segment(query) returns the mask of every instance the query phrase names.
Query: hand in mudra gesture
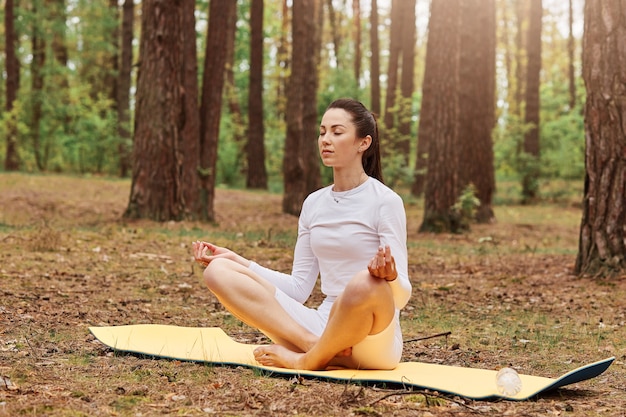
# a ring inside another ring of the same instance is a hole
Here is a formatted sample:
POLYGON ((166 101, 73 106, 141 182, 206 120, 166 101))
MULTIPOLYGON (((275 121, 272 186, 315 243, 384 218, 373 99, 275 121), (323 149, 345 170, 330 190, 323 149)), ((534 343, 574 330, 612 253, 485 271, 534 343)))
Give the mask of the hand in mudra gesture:
POLYGON ((196 241, 192 243, 192 247, 195 261, 199 263, 203 267, 207 267, 212 260, 220 258, 226 258, 245 266, 249 266, 250 261, 249 261, 240 255, 229 249, 215 245, 211 243, 202 241, 196 241))
POLYGON ((391 254, 391 250, 388 245, 384 247, 380 246, 375 256, 370 261, 368 265, 368 272, 374 277, 391 281, 395 280, 397 277, 397 272, 394 258, 391 254))

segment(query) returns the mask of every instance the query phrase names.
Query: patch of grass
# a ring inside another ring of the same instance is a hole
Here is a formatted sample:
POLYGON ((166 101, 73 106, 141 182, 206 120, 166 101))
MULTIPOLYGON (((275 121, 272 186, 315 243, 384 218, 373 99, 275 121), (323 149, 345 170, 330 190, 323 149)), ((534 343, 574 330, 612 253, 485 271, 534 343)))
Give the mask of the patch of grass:
POLYGON ((68 364, 70 365, 81 366, 87 366, 94 363, 96 359, 93 354, 89 353, 82 353, 84 354, 74 355, 70 355, 68 358, 68 364))
MULTIPOLYGON (((539 185, 539 195, 544 205, 549 203, 565 206, 579 205, 582 198, 584 182, 582 180, 578 181, 555 179, 543 179, 539 185)), ((514 205, 519 204, 521 197, 521 186, 519 181, 509 179, 497 178, 497 190, 493 199, 495 205, 514 205)))
POLYGON ((5 223, 1 221, 0 222, 0 231, 1 233, 5 233, 10 232, 17 229, 16 227, 10 224, 5 223))
POLYGON ((271 377, 274 373, 271 371, 260 368, 252 368, 253 374, 256 377, 271 377))
POLYGON ((44 223, 37 226, 28 240, 28 248, 33 251, 38 252, 50 251, 51 252, 57 250, 61 244, 62 240, 62 232, 58 229, 54 228, 47 224, 44 223))
POLYGON ((137 368, 132 371, 132 375, 135 381, 140 382, 151 379, 154 377, 153 372, 151 369, 145 369, 142 367, 138 367, 140 368, 137 368))
POLYGON ((53 405, 45 405, 35 404, 37 405, 28 406, 21 410, 20 409, 19 415, 28 416, 39 416, 46 415, 56 409, 53 405))
POLYGON ((121 395, 109 405, 118 412, 123 413, 127 413, 136 408, 140 405, 149 401, 149 399, 141 395, 121 395))
POLYGON ((367 416, 381 416, 381 414, 377 410, 372 407, 365 406, 363 407, 358 407, 353 410, 354 415, 367 416))

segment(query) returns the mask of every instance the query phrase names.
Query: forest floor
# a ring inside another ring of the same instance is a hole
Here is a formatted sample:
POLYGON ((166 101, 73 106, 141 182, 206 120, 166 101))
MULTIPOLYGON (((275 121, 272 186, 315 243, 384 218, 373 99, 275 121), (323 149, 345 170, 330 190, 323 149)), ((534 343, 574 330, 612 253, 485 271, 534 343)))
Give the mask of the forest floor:
MULTIPOLYGON (((415 291, 401 318, 406 342, 402 360, 492 369, 510 365, 522 373, 554 378, 587 363, 615 356, 615 363, 601 376, 548 393, 528 401, 475 401, 420 391, 264 376, 247 368, 214 366, 170 360, 159 360, 114 352, 90 336, 88 326, 154 323, 207 327, 219 326, 238 341, 267 343, 263 337, 225 312, 201 282, 201 271, 191 262, 190 243, 201 238, 233 249, 269 267, 289 272, 297 222, 296 218, 281 213, 281 195, 218 188, 216 198, 217 223, 125 221, 121 217, 128 201, 130 182, 126 180, 1 173, 0 178, 0 416, 149 416, 153 415, 286 416, 467 416, 471 415, 562 416, 626 416, 626 277, 611 279, 578 278, 572 274, 578 245, 580 205, 565 198, 536 206, 496 205, 497 223, 472 226, 470 233, 455 235, 418 234, 422 201, 405 196, 409 233, 410 274, 415 291), (448 331, 450 335, 410 342, 448 331)), ((317 303, 321 297, 317 288, 310 302, 317 303)))

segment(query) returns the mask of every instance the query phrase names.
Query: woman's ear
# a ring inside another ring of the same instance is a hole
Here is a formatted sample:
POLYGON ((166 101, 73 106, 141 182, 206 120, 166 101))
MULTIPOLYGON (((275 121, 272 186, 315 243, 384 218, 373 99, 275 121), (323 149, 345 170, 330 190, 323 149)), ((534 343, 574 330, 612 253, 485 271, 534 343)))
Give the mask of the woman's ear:
POLYGON ((361 142, 359 146, 359 152, 365 152, 370 146, 372 142, 372 137, 369 135, 367 135, 367 136, 361 139, 361 142))

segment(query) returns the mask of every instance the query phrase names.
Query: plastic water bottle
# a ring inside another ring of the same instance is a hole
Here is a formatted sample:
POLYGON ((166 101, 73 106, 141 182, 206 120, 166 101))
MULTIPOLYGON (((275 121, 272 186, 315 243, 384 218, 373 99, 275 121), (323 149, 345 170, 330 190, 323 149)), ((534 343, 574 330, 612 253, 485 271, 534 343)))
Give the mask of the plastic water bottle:
POLYGON ((502 395, 509 396, 513 396, 520 392, 522 387, 522 383, 517 371, 508 367, 500 369, 496 375, 496 383, 498 390, 502 395))

